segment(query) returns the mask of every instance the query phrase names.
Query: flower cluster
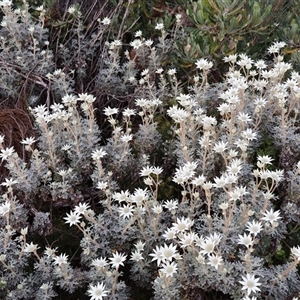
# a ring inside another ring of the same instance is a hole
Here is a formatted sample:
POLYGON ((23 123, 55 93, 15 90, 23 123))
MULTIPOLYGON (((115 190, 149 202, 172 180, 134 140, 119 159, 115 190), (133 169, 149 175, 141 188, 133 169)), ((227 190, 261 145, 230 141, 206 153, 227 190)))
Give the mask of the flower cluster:
MULTIPOLYGON (((243 54, 233 54, 223 59, 230 65, 222 83, 209 84, 209 74, 214 64, 203 57, 195 62, 195 76, 189 80, 186 86, 181 85, 177 69, 165 63, 165 55, 172 46, 164 22, 156 23, 157 38, 153 40, 144 39, 142 31, 137 31, 121 59, 120 54, 122 43, 119 39, 111 39, 100 45, 97 40, 104 40, 105 32, 114 21, 109 17, 99 18, 91 42, 81 42, 87 47, 103 47, 103 61, 99 62, 89 50, 86 54, 87 60, 79 56, 75 58, 65 49, 63 60, 73 59, 71 66, 76 66, 76 87, 80 87, 86 74, 85 64, 93 60, 102 68, 92 70, 97 76, 95 84, 110 100, 101 107, 98 102, 106 97, 98 93, 75 92, 74 71, 54 68, 54 62, 44 75, 44 65, 52 56, 46 38, 43 7, 39 7, 39 26, 26 30, 28 54, 34 59, 26 77, 43 87, 48 95, 45 106, 30 102, 30 112, 35 126, 36 136, 23 136, 19 142, 28 159, 23 159, 13 146, 5 144, 8 138, 0 134, 0 158, 9 175, 1 184, 0 213, 0 263, 1 267, 0 296, 4 299, 54 299, 60 292, 71 293, 78 291, 93 300, 112 299, 131 299, 132 287, 147 290, 153 299, 187 299, 198 293, 220 292, 233 299, 285 299, 295 297, 299 294, 300 279, 296 269, 300 259, 299 236, 295 237, 300 219, 300 210, 297 204, 300 191, 299 132, 300 75, 292 69, 292 64, 285 62, 281 52, 284 43, 274 43, 268 51, 275 59, 271 61, 255 60, 243 54), (51 92, 57 101, 50 102, 51 92)), ((19 29, 29 8, 22 13, 11 9, 11 1, 0 2, 4 15, 1 29, 9 35, 10 28, 19 29)), ((84 38, 80 12, 75 5, 68 9, 68 22, 79 20, 78 27, 72 25, 69 34, 78 34, 72 44, 76 49, 76 41, 84 38)), ((21 34, 12 46, 21 58, 22 51, 21 34)), ((3 95, 11 94, 10 80, 6 79, 3 95)), ((175 28, 179 30, 181 17, 177 14, 175 28)), ((23 77, 19 72, 15 82, 23 77)), ((29 25, 37 25, 30 18, 29 25)))

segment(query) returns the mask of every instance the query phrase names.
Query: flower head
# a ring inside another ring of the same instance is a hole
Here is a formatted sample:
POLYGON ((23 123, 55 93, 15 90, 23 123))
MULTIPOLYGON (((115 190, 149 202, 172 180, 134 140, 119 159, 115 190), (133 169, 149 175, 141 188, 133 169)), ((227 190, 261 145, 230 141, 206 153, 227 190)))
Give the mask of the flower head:
POLYGON ((213 64, 214 63, 207 61, 209 60, 204 59, 200 59, 196 61, 196 66, 198 69, 206 71, 212 68, 213 64))
POLYGON ((223 261, 222 257, 221 257, 217 255, 212 254, 208 256, 208 260, 209 260, 207 263, 207 264, 212 266, 216 268, 217 270, 218 268, 218 267, 222 265, 222 261, 223 261))
POLYGON ((241 244, 247 246, 245 247, 250 247, 253 243, 252 237, 251 234, 248 234, 247 236, 246 232, 243 236, 241 235, 239 235, 238 245, 239 244, 241 244))
POLYGON ((34 244, 33 243, 32 241, 30 244, 26 243, 26 245, 24 249, 25 254, 26 253, 30 253, 34 252, 38 249, 38 245, 34 244))
POLYGON ((259 278, 255 278, 255 276, 250 274, 247 274, 246 277, 242 277, 243 280, 238 282, 243 285, 242 290, 246 290, 248 297, 251 293, 251 292, 255 293, 261 290, 257 287, 261 285, 262 284, 258 282, 259 280, 259 278))
POLYGON ((110 25, 111 21, 112 20, 107 17, 105 17, 102 21, 101 19, 101 23, 104 25, 110 25))
POLYGON ((65 218, 63 219, 67 221, 64 223, 68 224, 69 222, 70 226, 78 224, 80 221, 81 216, 80 215, 79 213, 74 211, 74 212, 71 211, 69 215, 67 212, 67 217, 63 217, 65 218))
POLYGON ((181 219, 179 218, 178 217, 176 223, 171 224, 173 225, 172 228, 177 232, 183 232, 188 230, 193 226, 194 222, 190 218, 186 218, 182 217, 181 219))
POLYGON ((90 295, 90 300, 102 300, 104 296, 105 298, 109 292, 105 290, 105 286, 102 282, 101 285, 98 281, 97 285, 90 285, 88 292, 90 295))
POLYGON ((299 261, 300 261, 300 246, 295 247, 295 246, 291 248, 291 252, 292 254, 295 258, 296 259, 299 261))
POLYGON ((172 277, 176 272, 178 268, 176 263, 174 262, 165 262, 167 263, 163 264, 162 268, 160 270, 164 275, 164 276, 168 277, 172 277))
POLYGON ((10 210, 11 209, 11 205, 9 201, 7 200, 6 202, 0 205, 0 214, 1 216, 5 216, 10 210))
POLYGON ((9 147, 11 148, 1 149, 0 158, 2 158, 2 160, 6 160, 8 157, 12 156, 14 152, 14 148, 13 147, 9 147))
POLYGON ((92 159, 94 160, 98 160, 104 157, 107 153, 108 152, 104 151, 101 147, 101 149, 93 151, 92 154, 92 159))
POLYGON ((109 258, 110 262, 111 260, 111 265, 117 269, 118 269, 120 265, 123 266, 124 266, 124 262, 126 259, 126 255, 120 253, 119 254, 117 250, 116 253, 114 253, 112 258, 109 258))
POLYGON ((74 212, 80 215, 80 214, 84 214, 89 208, 89 205, 86 203, 80 203, 76 206, 75 207, 74 212))
POLYGON ((250 222, 247 222, 246 227, 249 232, 255 236, 262 230, 262 224, 259 222, 254 221, 250 222))
POLYGON ((54 264, 59 266, 63 264, 67 264, 68 262, 68 255, 64 254, 60 254, 59 256, 54 257, 54 264))
POLYGON ((91 264, 91 265, 96 267, 97 268, 103 268, 108 265, 108 263, 106 259, 107 258, 105 258, 99 257, 101 258, 94 259, 91 264))
POLYGON ((281 219, 280 215, 279 217, 280 211, 275 211, 275 213, 272 207, 269 211, 266 211, 263 215, 265 216, 261 218, 262 220, 267 221, 271 223, 271 225, 279 219, 281 219))

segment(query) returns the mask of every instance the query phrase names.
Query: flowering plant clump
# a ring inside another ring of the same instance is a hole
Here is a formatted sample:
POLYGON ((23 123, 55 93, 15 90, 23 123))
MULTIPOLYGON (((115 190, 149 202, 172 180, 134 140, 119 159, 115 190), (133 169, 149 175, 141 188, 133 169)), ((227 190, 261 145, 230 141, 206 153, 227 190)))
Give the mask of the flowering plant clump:
MULTIPOLYGON (((106 74, 112 94, 114 84, 124 85, 115 87, 117 97, 129 84, 134 100, 126 107, 107 105, 100 111, 96 109, 97 97, 89 93, 77 93, 67 88, 69 75, 61 70, 47 76, 56 91, 57 102, 30 106, 30 112, 35 124, 36 136, 25 137, 20 141, 29 157, 25 162, 12 146, 8 147, 4 144, 5 136, 0 135, 0 158, 10 174, 1 184, 0 215, 0 294, 2 299, 55 299, 61 295, 80 293, 82 299, 130 299, 137 289, 150 292, 152 299, 190 299, 213 292, 222 294, 224 299, 296 299, 300 291, 300 280, 297 268, 300 258, 300 241, 296 234, 300 220, 298 197, 300 190, 299 134, 300 76, 282 54, 283 42, 275 42, 269 49, 272 61, 254 60, 244 54, 233 54, 223 59, 229 66, 224 82, 210 85, 208 78, 213 63, 203 58, 195 62, 196 72, 184 86, 180 80, 175 67, 163 64, 163 57, 172 46, 162 22, 155 26, 158 37, 155 41, 145 40, 139 31, 130 45, 139 56, 140 64, 127 56, 121 60, 117 39, 106 43, 104 65, 99 78, 106 74), (110 129, 103 135, 95 114, 99 114, 110 129), (267 138, 276 152, 263 153, 267 138), (65 232, 69 235, 66 248, 62 235, 55 239, 57 233, 65 232), (142 62, 146 68, 140 69, 142 62), (65 88, 65 94, 59 97, 65 88)), ((9 13, 11 1, 0 1, 1 8, 9 13)), ((98 21, 104 26, 110 25, 110 18, 98 21)), ((68 13, 75 13, 73 6, 68 13)))

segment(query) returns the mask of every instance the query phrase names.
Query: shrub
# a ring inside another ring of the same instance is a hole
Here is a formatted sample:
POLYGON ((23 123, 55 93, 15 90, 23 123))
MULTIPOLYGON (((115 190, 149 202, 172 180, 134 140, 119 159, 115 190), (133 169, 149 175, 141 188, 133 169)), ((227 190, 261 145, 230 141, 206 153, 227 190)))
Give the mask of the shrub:
POLYGON ((167 32, 164 23, 154 24, 157 40, 146 39, 141 31, 136 32, 127 53, 121 51, 122 43, 119 39, 105 41, 110 19, 101 19, 93 42, 86 37, 80 11, 74 6, 68 9, 70 22, 65 25, 67 39, 61 59, 62 69, 55 69, 54 51, 47 42, 47 33, 43 26, 43 6, 36 9, 41 13, 37 21, 32 18, 26 5, 23 10, 13 10, 7 0, 0 3, 5 15, 1 55, 7 60, 2 71, 1 91, 4 98, 15 95, 14 85, 26 75, 22 86, 28 88, 27 81, 33 82, 29 108, 35 127, 35 135, 21 137, 27 161, 13 147, 5 143, 7 137, 0 137, 0 156, 9 173, 1 185, 0 222, 1 297, 7 299, 57 299, 62 295, 82 294, 91 299, 128 299, 138 290, 149 290, 153 299, 196 299, 221 294, 224 299, 296 299, 299 292, 299 275, 297 271, 300 255, 298 230, 299 218, 298 198, 300 177, 299 148, 299 95, 300 76, 283 57, 284 42, 276 42, 267 50, 273 61, 255 60, 242 53, 223 57, 229 69, 223 82, 211 84, 208 79, 213 63, 201 57, 195 64, 196 71, 189 81, 182 82, 174 65, 164 63, 180 31, 178 26, 167 32), (96 62, 92 91, 100 90, 97 96, 82 89, 92 75, 80 68, 86 64, 96 62), (40 90, 36 86, 45 88, 45 105, 40 105, 34 100, 40 90), (98 104, 100 92, 110 96, 106 102, 98 104), (95 58, 93 50, 102 45, 102 56, 95 58), (97 112, 105 124, 100 122, 96 120, 97 112))

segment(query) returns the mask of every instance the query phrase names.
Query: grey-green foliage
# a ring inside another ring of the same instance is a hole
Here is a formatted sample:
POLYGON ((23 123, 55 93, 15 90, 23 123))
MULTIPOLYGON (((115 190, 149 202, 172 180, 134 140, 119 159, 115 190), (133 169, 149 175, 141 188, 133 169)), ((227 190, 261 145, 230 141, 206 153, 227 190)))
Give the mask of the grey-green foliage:
POLYGON ((3 98, 7 97, 18 98, 21 90, 15 87, 24 85, 24 89, 30 83, 31 86, 37 86, 39 90, 43 90, 47 85, 45 77, 47 73, 54 71, 55 67, 52 51, 49 49, 48 40, 48 31, 44 26, 44 17, 43 15, 36 21, 29 12, 29 7, 26 2, 22 8, 13 10, 8 6, 2 7, 4 15, 1 24, 0 35, 1 33, 0 46, 1 51, 0 58, 0 68, 1 80, 0 78, 1 88, 0 93, 3 98))

